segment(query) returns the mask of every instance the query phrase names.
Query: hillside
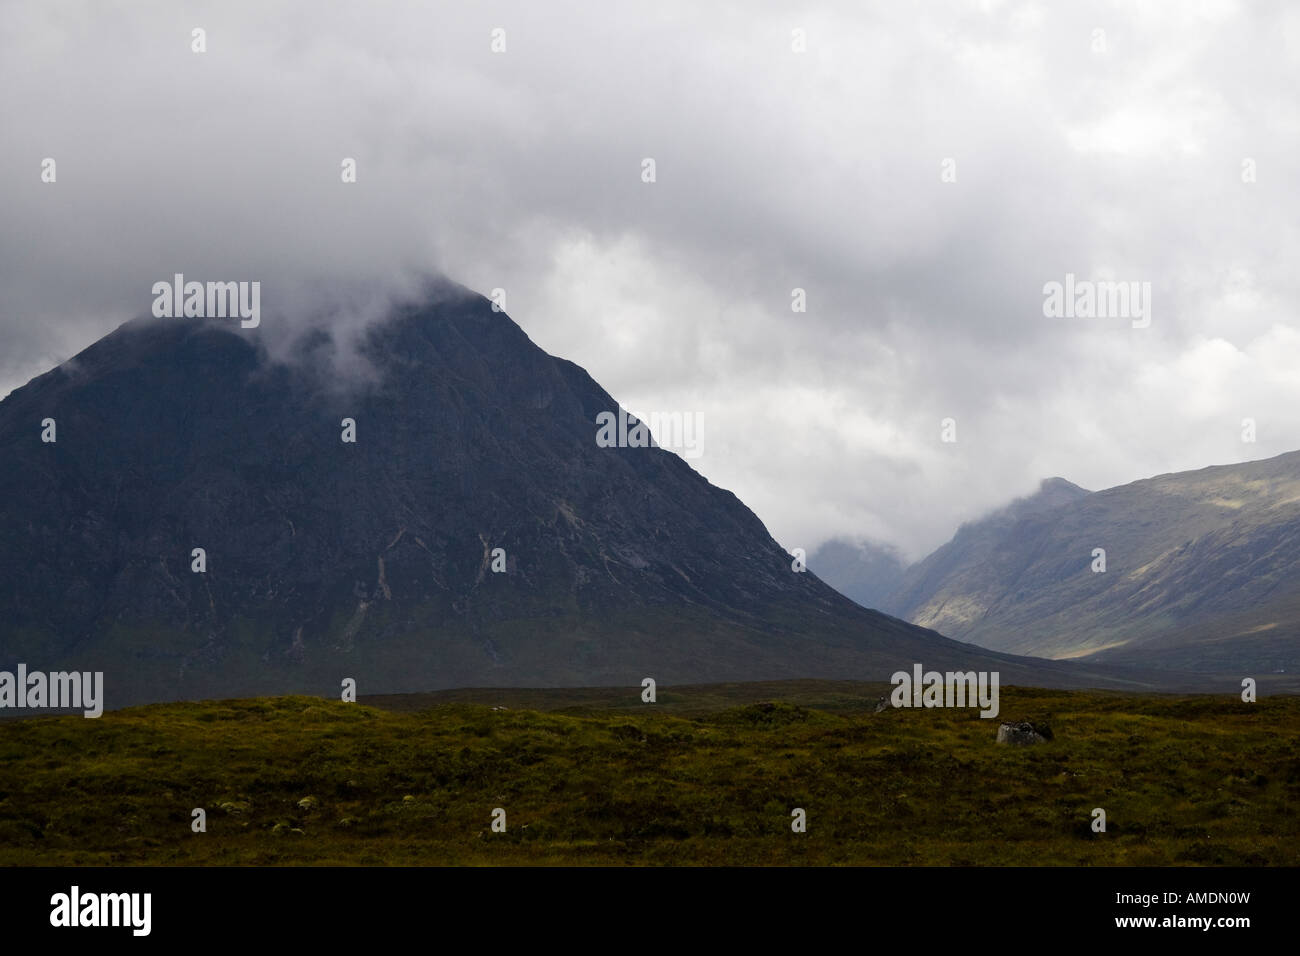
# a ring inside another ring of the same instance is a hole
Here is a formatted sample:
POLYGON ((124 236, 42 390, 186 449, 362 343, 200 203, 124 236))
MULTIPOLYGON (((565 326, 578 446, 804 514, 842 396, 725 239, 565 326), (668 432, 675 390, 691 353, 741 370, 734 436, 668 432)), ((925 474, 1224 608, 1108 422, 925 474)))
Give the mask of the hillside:
POLYGON ((905 572, 904 583, 886 602, 896 614, 959 639, 1014 653, 1130 664, 1170 671, 1213 671, 1251 676, 1300 672, 1300 452, 1269 459, 1164 475, 1089 494, 1066 483, 1046 483, 1038 495, 961 529, 950 542, 905 572), (1094 548, 1105 550, 1105 572, 1094 572, 1094 548))
POLYGON ((320 327, 286 360, 270 360, 260 330, 193 318, 130 322, 0 402, 0 666, 104 671, 109 707, 139 701, 305 692, 336 696, 343 678, 354 678, 362 694, 480 685, 576 685, 814 677, 883 678, 918 661, 928 666, 1001 670, 1005 680, 1077 686, 1108 682, 1102 675, 988 653, 853 604, 810 574, 791 571, 791 559, 736 496, 712 485, 678 456, 657 447, 598 447, 597 416, 620 407, 583 369, 545 353, 485 298, 445 283, 368 328, 351 373, 340 371, 338 344, 320 327), (41 441, 46 419, 57 423, 56 442, 41 441), (355 442, 344 441, 344 419, 355 423, 355 442), (194 571, 195 548, 204 549, 205 570, 194 571))

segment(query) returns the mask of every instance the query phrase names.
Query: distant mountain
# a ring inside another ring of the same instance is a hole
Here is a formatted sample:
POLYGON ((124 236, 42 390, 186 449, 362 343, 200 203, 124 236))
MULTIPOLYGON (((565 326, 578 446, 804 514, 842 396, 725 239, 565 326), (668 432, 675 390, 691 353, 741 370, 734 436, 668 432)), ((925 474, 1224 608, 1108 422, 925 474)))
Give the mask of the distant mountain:
POLYGON ((455 286, 403 308, 372 327, 361 351, 373 374, 340 379, 328 358, 334 345, 324 332, 308 336, 294 362, 269 361, 256 329, 197 319, 136 320, 0 402, 0 667, 103 669, 110 707, 129 701, 308 691, 335 695, 346 676, 366 695, 464 686, 638 684, 646 676, 668 683, 801 677, 880 679, 911 665, 1001 670, 1004 682, 1105 685, 1107 678, 1077 667, 989 653, 853 604, 809 573, 793 573, 789 556, 734 494, 713 486, 676 455, 656 447, 598 447, 597 416, 620 406, 578 366, 545 353, 486 299, 455 286), (44 420, 56 421, 56 442, 42 442, 44 420), (355 442, 343 442, 343 419, 355 422, 355 442), (206 554, 206 571, 193 570, 196 547, 206 554))
POLYGON ((885 603, 902 617, 965 641, 1016 653, 1124 664, 1167 670, 1215 671, 1247 675, 1300 671, 1300 452, 1274 458, 1160 476, 1092 494, 1057 478, 1044 483, 1040 492, 986 518, 962 527, 950 542, 905 572, 904 583, 885 603), (1105 550, 1105 572, 1094 572, 1094 549, 1105 550))
POLYGON ((1034 494, 1018 499, 980 519, 961 526, 952 540, 918 563, 906 569, 898 586, 884 600, 904 619, 938 621, 955 633, 967 633, 984 619, 991 604, 1002 598, 1009 569, 1003 566, 1003 560, 1014 547, 1014 540, 1022 523, 1036 525, 1044 514, 1087 497, 1088 491, 1062 478, 1044 479, 1034 494))
POLYGON ((898 551, 888 546, 868 541, 852 541, 837 537, 824 543, 808 557, 808 568, 828 584, 863 607, 872 608, 892 614, 889 603, 892 593, 902 585, 906 565, 898 551))

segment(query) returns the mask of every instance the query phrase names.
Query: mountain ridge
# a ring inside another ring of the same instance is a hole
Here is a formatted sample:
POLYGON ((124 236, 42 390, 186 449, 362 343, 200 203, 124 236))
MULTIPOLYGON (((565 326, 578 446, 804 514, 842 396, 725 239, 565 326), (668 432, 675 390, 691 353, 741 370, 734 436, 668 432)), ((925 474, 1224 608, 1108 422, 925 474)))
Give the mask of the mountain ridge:
POLYGON ((903 583, 882 598, 881 607, 905 619, 993 649, 1062 659, 1070 658, 1172 671, 1249 671, 1253 673, 1296 673, 1300 665, 1300 536, 1300 451, 1269 458, 1162 474, 1092 493, 1061 479, 1046 479, 1037 493, 961 526, 951 540, 903 572, 903 583))
POLYGON ((341 677, 355 677, 362 693, 418 692, 456 686, 589 684, 855 676, 878 679, 917 660, 929 667, 1002 668, 1008 679, 1079 686, 1118 680, 1106 673, 989 653, 853 604, 810 574, 798 574, 752 510, 663 448, 597 448, 595 414, 621 407, 579 365, 548 355, 486 299, 452 284, 430 299, 398 305, 361 338, 358 353, 371 373, 342 381, 333 362, 338 343, 322 330, 302 338, 292 361, 271 360, 259 335, 200 319, 134 319, 0 403, 0 657, 108 670, 109 703, 299 691, 337 693, 341 677), (56 442, 40 442, 40 421, 56 420, 56 442), (192 549, 205 549, 206 570, 192 571, 192 549), (343 419, 354 421, 356 442, 342 442, 343 419), (495 548, 504 549, 505 571, 493 571, 495 548))

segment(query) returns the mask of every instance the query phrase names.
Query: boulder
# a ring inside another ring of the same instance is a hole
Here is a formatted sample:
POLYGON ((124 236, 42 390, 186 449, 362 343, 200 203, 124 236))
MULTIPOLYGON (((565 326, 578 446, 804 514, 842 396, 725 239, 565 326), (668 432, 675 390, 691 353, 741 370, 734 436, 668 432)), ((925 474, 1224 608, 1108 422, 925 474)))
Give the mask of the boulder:
POLYGON ((1018 722, 1004 722, 999 726, 997 736, 997 743, 1025 746, 1041 743, 1047 741, 1048 737, 1041 733, 1035 725, 1027 720, 1018 722))

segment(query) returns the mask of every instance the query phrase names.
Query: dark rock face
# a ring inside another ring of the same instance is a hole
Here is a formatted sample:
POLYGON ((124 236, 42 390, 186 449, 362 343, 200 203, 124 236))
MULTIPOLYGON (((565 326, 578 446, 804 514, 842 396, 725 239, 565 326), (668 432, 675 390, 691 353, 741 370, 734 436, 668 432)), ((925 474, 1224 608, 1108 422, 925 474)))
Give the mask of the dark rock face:
MULTIPOLYGON (((912 661, 988 667, 991 655, 852 604, 809 574, 791 572, 791 559, 735 495, 713 486, 675 455, 657 448, 598 448, 596 416, 619 407, 578 365, 547 355, 484 298, 459 290, 401 310, 371 329, 362 351, 375 374, 341 382, 327 370, 328 342, 319 337, 288 365, 268 361, 255 330, 192 319, 133 321, 8 397, 0 409, 0 661, 105 670, 108 702, 302 691, 337 694, 343 677, 356 678, 361 695, 472 685, 546 685, 821 676, 880 678, 912 661), (41 421, 56 419, 57 443, 41 443, 41 421), (341 441, 343 418, 355 419, 356 443, 341 441), (206 550, 206 573, 190 570, 195 547, 206 550), (505 549, 506 572, 491 570, 494 548, 505 549)), ((992 666, 1037 683, 1077 683, 1063 668, 1044 674, 1028 661, 1001 657, 992 666)))

